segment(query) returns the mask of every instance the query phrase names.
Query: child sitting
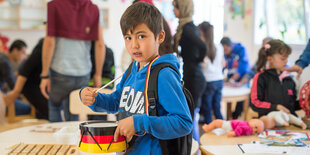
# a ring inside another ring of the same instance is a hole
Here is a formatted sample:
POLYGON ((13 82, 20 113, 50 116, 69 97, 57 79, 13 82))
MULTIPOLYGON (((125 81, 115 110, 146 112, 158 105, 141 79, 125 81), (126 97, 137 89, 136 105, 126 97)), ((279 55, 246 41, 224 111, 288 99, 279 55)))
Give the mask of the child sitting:
POLYGON ((220 128, 224 129, 226 131, 226 135, 229 137, 241 136, 248 135, 258 134, 262 132, 264 129, 264 122, 258 119, 252 119, 248 121, 233 120, 229 121, 225 121, 220 119, 216 119, 209 124, 204 124, 202 127, 203 130, 208 133, 209 132, 213 130, 213 129, 220 128))
POLYGON ((292 114, 296 116, 295 110, 300 109, 299 103, 296 99, 296 95, 295 84, 292 78, 287 74, 281 74, 284 69, 287 62, 287 59, 291 52, 291 48, 286 44, 280 40, 270 40, 265 46, 260 49, 260 54, 257 63, 257 71, 260 72, 256 74, 253 80, 253 84, 251 90, 251 100, 250 105, 252 109, 258 113, 260 117, 269 113, 273 111, 277 111, 281 110, 288 114, 292 114))
POLYGON ((159 58, 159 45, 165 40, 165 33, 163 30, 163 19, 158 9, 152 5, 144 2, 138 2, 128 7, 122 16, 120 23, 125 42, 126 49, 134 60, 132 67, 131 74, 126 78, 126 72, 121 81, 117 86, 115 91, 111 94, 106 94, 96 93, 96 89, 92 88, 86 88, 82 89, 80 94, 82 102, 93 110, 99 112, 107 112, 112 113, 119 112, 119 121, 114 136, 115 141, 120 134, 129 139, 134 135, 139 134, 131 150, 130 154, 163 154, 160 144, 159 139, 172 139, 184 136, 190 134, 192 127, 192 118, 184 95, 182 90, 181 77, 176 71, 169 67, 161 69, 158 76, 158 103, 156 103, 156 108, 158 116, 149 116, 146 93, 147 87, 145 88, 146 79, 150 72, 149 71, 156 65, 162 63, 168 63, 179 69, 178 59, 172 54, 165 54, 159 58))

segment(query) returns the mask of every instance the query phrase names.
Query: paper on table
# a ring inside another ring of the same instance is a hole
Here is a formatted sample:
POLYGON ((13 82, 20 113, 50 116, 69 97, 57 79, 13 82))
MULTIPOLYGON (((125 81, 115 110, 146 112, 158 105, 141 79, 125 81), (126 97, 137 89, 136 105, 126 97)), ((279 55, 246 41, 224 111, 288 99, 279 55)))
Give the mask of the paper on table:
POLYGON ((201 145, 201 149, 207 152, 208 153, 216 155, 238 155, 242 154, 242 152, 237 145, 201 145))
POLYGON ((263 153, 268 154, 266 153, 281 154, 292 154, 305 155, 309 155, 310 150, 309 146, 305 147, 284 147, 272 146, 268 146, 261 144, 238 144, 238 146, 242 152, 247 153, 257 153, 255 154, 263 153))

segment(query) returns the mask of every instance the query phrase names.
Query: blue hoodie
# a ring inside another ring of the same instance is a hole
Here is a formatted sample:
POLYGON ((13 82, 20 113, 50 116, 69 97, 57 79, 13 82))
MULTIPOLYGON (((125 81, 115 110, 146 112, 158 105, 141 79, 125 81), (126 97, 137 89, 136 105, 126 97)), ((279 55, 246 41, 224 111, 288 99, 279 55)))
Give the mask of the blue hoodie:
POLYGON ((237 81, 241 80, 241 79, 246 73, 250 73, 251 71, 248 54, 245 48, 242 44, 238 43, 233 43, 234 47, 233 47, 231 55, 227 56, 227 55, 224 56, 227 64, 226 63, 228 70, 228 78, 230 78, 233 74, 237 72, 240 76, 238 80, 237 81))
MULTIPOLYGON (((188 107, 187 102, 182 90, 180 73, 176 73, 173 69, 166 67, 159 72, 158 79, 158 93, 159 103, 157 106, 158 116, 148 116, 145 114, 144 101, 144 86, 148 64, 138 72, 138 63, 134 62, 131 72, 126 81, 126 72, 121 81, 116 87, 116 91, 111 94, 98 94, 93 105, 89 107, 94 111, 112 113, 117 112, 126 117, 133 116, 135 132, 138 134, 143 134, 146 130, 146 134, 137 138, 132 151, 130 154, 162 154, 158 138, 159 139, 172 139, 187 135, 192 131, 192 121, 190 112, 188 107)), ((151 70, 153 66, 162 63, 171 63, 175 68, 179 69, 180 66, 176 57, 172 54, 167 54, 158 58, 152 65, 151 70)))

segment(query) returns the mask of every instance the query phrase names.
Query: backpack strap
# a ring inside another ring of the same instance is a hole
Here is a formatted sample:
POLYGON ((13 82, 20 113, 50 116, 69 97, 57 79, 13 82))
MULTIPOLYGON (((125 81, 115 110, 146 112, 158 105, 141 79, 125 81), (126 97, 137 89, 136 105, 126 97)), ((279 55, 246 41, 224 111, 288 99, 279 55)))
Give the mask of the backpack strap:
MULTIPOLYGON (((160 70, 166 67, 170 67, 171 68, 177 73, 179 73, 177 69, 172 65, 168 63, 161 63, 156 65, 155 65, 151 71, 149 79, 147 94, 148 94, 149 110, 149 116, 156 116, 158 115, 156 107, 156 103, 158 102, 158 77, 160 70)), ((159 140, 162 151, 163 154, 167 155, 172 154, 176 154, 171 152, 170 152, 167 147, 168 143, 166 140, 159 140)), ((134 144, 137 138, 137 136, 133 136, 132 140, 129 143, 129 147, 125 153, 125 155, 129 154, 132 151, 133 147, 134 144)), ((126 75, 126 80, 128 77, 131 73, 131 71, 133 63, 131 63, 127 70, 126 75)))
POLYGON ((170 67, 171 68, 177 73, 178 73, 178 70, 172 65, 168 63, 161 63, 154 66, 154 67, 151 71, 151 73, 149 79, 147 94, 148 94, 149 107, 149 115, 152 116, 157 116, 156 104, 158 101, 158 77, 160 70, 166 67, 170 67))
MULTIPOLYGON (((158 77, 160 70, 164 68, 169 67, 179 74, 178 70, 172 65, 168 63, 163 63, 156 65, 151 72, 149 79, 148 88, 148 92, 147 90, 148 95, 149 105, 149 115, 152 116, 158 116, 156 105, 158 102, 158 77)), ((187 145, 192 143, 192 134, 189 135, 182 138, 183 139, 179 138, 168 140, 163 140, 159 139, 159 141, 161 148, 163 154, 166 155, 176 155, 174 154, 183 155, 190 155, 191 151, 191 145, 187 145), (182 145, 182 143, 186 143, 186 146, 182 145), (176 149, 170 149, 172 148, 178 148, 176 149)), ((183 81, 181 81, 183 92, 186 97, 187 101, 188 102, 192 104, 191 106, 189 106, 192 117, 193 118, 193 107, 193 100, 191 95, 187 89, 183 86, 183 81)))
POLYGON ((132 62, 127 69, 126 76, 125 80, 126 79, 127 79, 131 73, 132 67, 134 62, 132 62))

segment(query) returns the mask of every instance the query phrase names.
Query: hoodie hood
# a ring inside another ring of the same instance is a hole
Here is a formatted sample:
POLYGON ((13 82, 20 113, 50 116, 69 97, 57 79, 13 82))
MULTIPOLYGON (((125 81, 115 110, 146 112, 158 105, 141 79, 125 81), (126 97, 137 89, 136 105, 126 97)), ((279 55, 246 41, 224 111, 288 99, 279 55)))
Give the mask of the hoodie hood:
MULTIPOLYGON (((158 75, 158 102, 156 108, 158 116, 163 116, 165 117, 147 116, 145 109, 145 89, 146 73, 149 65, 146 65, 138 72, 138 62, 133 63, 131 73, 126 79, 126 71, 121 81, 116 87, 116 91, 108 95, 99 93, 94 104, 90 107, 95 111, 103 111, 105 108, 107 112, 118 112, 119 120, 132 116, 134 124, 135 132, 140 135, 145 134, 144 136, 138 136, 130 154, 163 154, 161 150, 160 144, 158 139, 173 139, 187 135, 192 131, 192 120, 185 96, 184 95, 180 79, 180 74, 175 73, 172 69, 168 67, 161 69, 158 75)), ((179 64, 177 58, 172 54, 166 54, 156 59, 153 63, 151 70, 155 66, 161 63, 168 63, 172 65, 177 69, 179 69, 179 64)))
POLYGON ((91 1, 89 0, 69 0, 69 4, 70 3, 75 6, 78 7, 85 5, 91 1))
POLYGON ((98 40, 99 35, 98 34, 99 28, 98 30, 99 20, 99 11, 98 7, 89 0, 55 0, 48 2, 48 7, 47 11, 48 11, 47 17, 48 31, 48 36, 62 37, 71 39, 82 40, 98 40))

